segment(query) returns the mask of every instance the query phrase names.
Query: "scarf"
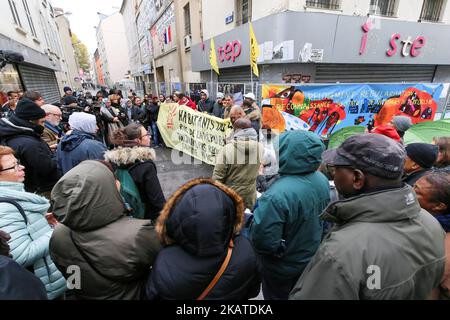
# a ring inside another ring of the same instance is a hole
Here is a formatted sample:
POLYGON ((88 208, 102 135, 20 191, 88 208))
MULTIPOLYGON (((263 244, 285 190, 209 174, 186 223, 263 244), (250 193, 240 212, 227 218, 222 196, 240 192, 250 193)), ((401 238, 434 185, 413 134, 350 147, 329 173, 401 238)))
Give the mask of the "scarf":
POLYGON ((438 215, 435 217, 441 225, 445 231, 446 233, 450 232, 450 214, 446 214, 448 215, 438 215))

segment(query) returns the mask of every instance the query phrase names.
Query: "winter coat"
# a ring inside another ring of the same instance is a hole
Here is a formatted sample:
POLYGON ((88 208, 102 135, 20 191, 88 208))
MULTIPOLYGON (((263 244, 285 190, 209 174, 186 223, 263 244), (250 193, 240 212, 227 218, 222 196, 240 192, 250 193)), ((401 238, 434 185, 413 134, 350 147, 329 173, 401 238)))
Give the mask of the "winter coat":
POLYGON ((42 282, 35 276, 10 258, 4 256, 0 256, 0 300, 47 300, 47 296, 45 288, 42 282))
POLYGON ((198 103, 198 111, 201 112, 205 112, 211 115, 213 112, 214 105, 214 101, 212 101, 209 99, 205 100, 207 101, 200 100, 198 103))
POLYGON ((80 163, 86 160, 104 160, 104 154, 107 150, 103 143, 95 139, 93 135, 76 130, 74 130, 71 134, 64 137, 58 146, 57 153, 57 158, 58 168, 65 174, 80 163))
POLYGON ((379 191, 332 203, 325 211, 321 218, 336 224, 327 236, 313 259, 306 269, 291 293, 290 299, 359 300, 404 300, 409 299, 420 300, 429 298, 431 291, 439 285, 444 274, 445 256, 444 241, 445 233, 436 219, 427 212, 421 209, 415 193, 410 186, 406 185, 402 188, 379 191))
POLYGON ((62 134, 58 129, 54 127, 50 124, 46 122, 44 131, 42 135, 42 140, 50 146, 58 144, 58 140, 59 138, 62 134))
POLYGON ((225 112, 223 105, 216 102, 213 107, 213 116, 224 119, 224 110, 225 112))
POLYGON ((54 299, 63 295, 66 289, 66 281, 53 262, 49 253, 49 241, 53 231, 45 217, 50 204, 48 200, 35 194, 25 192, 23 183, 4 182, 0 182, 0 195, 5 198, 16 201, 24 210, 28 223, 25 222, 23 217, 17 208, 13 205, 8 203, 0 202, 0 229, 10 234, 11 238, 9 242, 12 258, 19 264, 26 268, 32 268, 36 277, 39 278, 44 285, 49 299, 54 299))
POLYGON ((110 151, 105 154, 105 159, 122 169, 127 169, 140 192, 141 199, 145 205, 145 214, 144 218, 153 220, 157 219, 164 206, 166 201, 157 175, 157 169, 155 163, 156 156, 154 150, 147 147, 137 147, 133 148, 120 148, 110 151))
POLYGON ((322 154, 325 148, 322 142, 314 133, 297 131, 281 135, 279 141, 279 172, 280 176, 262 196, 258 201, 254 214, 253 222, 250 228, 250 238, 256 251, 260 255, 263 267, 277 279, 281 281, 288 281, 295 277, 299 277, 319 247, 324 227, 318 218, 330 200, 328 179, 317 170, 321 164, 322 154))
POLYGON ((127 124, 131 124, 136 122, 143 123, 146 117, 146 113, 142 109, 137 106, 132 106, 130 111, 131 113, 131 118, 129 115, 129 109, 127 108, 124 109, 124 113, 126 114, 127 120, 127 124))
POLYGON ((250 120, 252 124, 252 126, 258 134, 261 128, 261 112, 258 106, 255 104, 256 105, 251 108, 249 108, 245 110, 244 111, 246 115, 246 119, 250 120))
POLYGON ((207 179, 196 179, 181 187, 168 202, 163 211, 157 225, 158 234, 166 246, 161 251, 153 267, 147 287, 147 294, 149 299, 183 300, 195 300, 203 293, 219 270, 226 256, 230 240, 233 239, 234 245, 230 261, 223 274, 217 283, 205 299, 210 300, 244 300, 257 296, 260 290, 260 281, 257 271, 257 259, 250 243, 245 237, 239 235, 244 219, 244 206, 241 198, 232 190, 217 182, 207 179))
POLYGON ((424 169, 406 176, 403 181, 412 187, 414 187, 417 181, 421 179, 422 177, 431 172, 431 169, 424 169))
POLYGON ((147 106, 146 111, 147 109, 147 121, 146 121, 150 126, 152 123, 156 123, 158 120, 160 105, 158 104, 151 103, 151 104, 147 106))
POLYGON ((60 174, 57 168, 56 160, 50 148, 35 131, 30 123, 14 116, 9 119, 0 119, 0 142, 10 147, 15 151, 15 155, 25 167, 25 191, 42 193, 50 191, 54 185, 60 178, 60 174))
POLYGON ((239 131, 233 135, 233 141, 227 145, 219 152, 213 174, 213 179, 218 181, 236 191, 243 199, 246 208, 252 210, 256 202, 256 181, 259 173, 259 169, 263 154, 263 146, 257 142, 257 133, 252 129, 245 129, 239 131))
POLYGON ((151 267, 160 247, 154 228, 149 221, 134 219, 124 216, 124 206, 121 196, 116 187, 114 175, 104 164, 96 161, 85 161, 65 175, 56 185, 52 192, 52 198, 54 202, 54 214, 59 223, 55 230, 50 241, 50 253, 57 266, 65 275, 70 276, 66 272, 68 266, 75 265, 79 266, 81 270, 81 284, 80 289, 74 288, 73 293, 77 299, 122 300, 140 299, 151 267))

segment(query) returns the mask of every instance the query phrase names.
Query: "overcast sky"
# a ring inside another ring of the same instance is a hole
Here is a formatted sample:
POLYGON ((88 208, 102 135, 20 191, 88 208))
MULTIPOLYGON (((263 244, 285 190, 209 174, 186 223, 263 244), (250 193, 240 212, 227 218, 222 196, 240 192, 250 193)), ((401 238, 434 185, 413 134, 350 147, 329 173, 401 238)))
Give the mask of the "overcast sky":
POLYGON ((108 15, 113 13, 119 11, 123 0, 51 0, 53 7, 58 7, 63 8, 65 12, 70 12, 73 14, 67 16, 70 22, 72 32, 76 34, 83 43, 87 46, 90 53, 93 54, 97 46, 96 41, 96 31, 93 27, 98 25, 99 21, 98 12, 108 15))

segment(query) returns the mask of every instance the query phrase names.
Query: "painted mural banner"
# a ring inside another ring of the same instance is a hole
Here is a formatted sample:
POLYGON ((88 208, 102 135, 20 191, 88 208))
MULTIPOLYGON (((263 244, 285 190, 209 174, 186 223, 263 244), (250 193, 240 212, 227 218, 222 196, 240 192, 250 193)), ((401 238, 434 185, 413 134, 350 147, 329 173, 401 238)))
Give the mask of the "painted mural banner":
POLYGON ((343 128, 351 126, 365 126, 370 125, 379 126, 388 124, 394 116, 401 115, 410 117, 415 124, 434 120, 438 109, 438 102, 444 88, 444 84, 346 84, 306 86, 298 85, 269 85, 262 85, 262 96, 263 128, 276 130, 283 132, 290 129, 283 112, 301 119, 310 126, 309 130, 323 136, 328 136, 343 128))
POLYGON ((158 128, 167 146, 173 149, 178 150, 210 165, 215 165, 217 155, 225 145, 225 139, 232 133, 232 126, 229 120, 225 120, 195 111, 187 107, 176 104, 161 104, 158 119, 158 128))

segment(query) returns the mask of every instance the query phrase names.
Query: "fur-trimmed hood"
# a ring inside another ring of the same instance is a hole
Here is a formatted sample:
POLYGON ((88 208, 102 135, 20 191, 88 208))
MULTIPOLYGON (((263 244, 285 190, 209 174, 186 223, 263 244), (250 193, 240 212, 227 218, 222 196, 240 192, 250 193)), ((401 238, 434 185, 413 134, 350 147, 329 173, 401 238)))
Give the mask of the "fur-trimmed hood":
POLYGON ((105 154, 105 160, 106 160, 118 166, 126 166, 135 164, 141 162, 149 161, 150 160, 155 162, 156 158, 155 150, 148 147, 136 147, 130 148, 118 148, 111 151, 107 151, 105 154))
POLYGON ((244 221, 244 203, 241 197, 233 190, 212 179, 200 179, 190 181, 178 189, 166 204, 158 220, 156 229, 163 246, 178 245, 193 255, 204 257, 222 255, 232 238, 240 232, 244 221))

